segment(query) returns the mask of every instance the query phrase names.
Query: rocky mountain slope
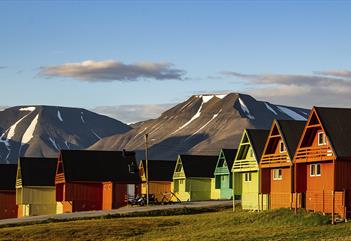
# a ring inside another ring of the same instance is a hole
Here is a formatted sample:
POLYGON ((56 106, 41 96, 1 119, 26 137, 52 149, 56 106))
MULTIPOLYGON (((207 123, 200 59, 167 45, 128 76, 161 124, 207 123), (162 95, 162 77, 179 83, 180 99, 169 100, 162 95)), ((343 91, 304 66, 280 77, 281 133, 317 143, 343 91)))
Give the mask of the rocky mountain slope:
POLYGON ((103 138, 106 137, 127 132, 132 129, 127 125, 114 119, 85 110, 86 109, 48 106, 17 106, 0 111, 0 163, 17 163, 18 156, 43 156, 50 157, 55 156, 59 149, 81 149, 86 148, 103 138))
POLYGON ((220 148, 236 148, 244 128, 270 128, 273 119, 288 119, 305 120, 308 116, 309 110, 300 108, 277 105, 262 101, 258 101, 249 95, 235 93, 231 93, 226 95, 194 95, 184 102, 177 105, 163 113, 159 118, 145 121, 135 124, 133 129, 126 133, 114 135, 103 139, 91 146, 90 149, 96 149, 115 150, 120 149, 137 150, 138 158, 143 158, 144 142, 144 135, 149 132, 150 152, 150 158, 160 159, 165 158, 175 159, 178 153, 209 154, 217 154, 220 148))

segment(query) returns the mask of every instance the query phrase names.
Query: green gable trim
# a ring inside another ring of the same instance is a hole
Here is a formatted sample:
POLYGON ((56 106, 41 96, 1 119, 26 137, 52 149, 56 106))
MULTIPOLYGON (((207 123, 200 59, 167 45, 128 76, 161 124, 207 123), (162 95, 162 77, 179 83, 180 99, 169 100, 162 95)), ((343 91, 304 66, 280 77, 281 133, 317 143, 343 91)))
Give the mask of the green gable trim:
POLYGON ((241 140, 239 144, 237 153, 234 162, 232 170, 232 172, 239 172, 256 171, 259 169, 258 162, 257 157, 256 159, 256 154, 252 145, 252 141, 249 136, 246 129, 245 129, 242 136, 241 140))
POLYGON ((228 166, 227 161, 224 154, 223 150, 221 150, 219 156, 216 166, 216 168, 214 174, 215 176, 218 175, 226 174, 230 174, 230 171, 228 166))

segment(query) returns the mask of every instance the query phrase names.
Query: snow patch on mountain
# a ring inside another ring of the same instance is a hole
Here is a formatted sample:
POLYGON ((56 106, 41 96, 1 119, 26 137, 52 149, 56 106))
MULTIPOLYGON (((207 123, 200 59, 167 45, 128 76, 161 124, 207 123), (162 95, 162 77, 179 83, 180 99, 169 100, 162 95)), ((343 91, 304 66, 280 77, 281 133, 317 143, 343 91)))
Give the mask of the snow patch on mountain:
POLYGON ((33 107, 25 107, 18 109, 21 111, 31 111, 32 112, 37 108, 33 107))
POLYGON ((100 141, 102 139, 95 131, 91 129, 91 131, 100 141))
POLYGON ((15 134, 15 130, 17 125, 25 118, 30 114, 28 114, 24 116, 12 125, 8 130, 7 139, 11 139, 15 134))
POLYGON ((83 115, 83 112, 81 112, 81 116, 80 116, 82 123, 86 123, 85 122, 83 115))
POLYGON ((25 132, 22 138, 22 139, 21 143, 24 144, 28 143, 33 137, 34 132, 38 122, 39 114, 37 114, 35 118, 34 118, 29 126, 25 132))
POLYGON ((294 119, 295 120, 307 120, 307 118, 301 115, 290 109, 286 107, 281 106, 277 106, 279 109, 287 115, 294 119))
POLYGON ((203 129, 218 116, 222 110, 222 108, 218 113, 213 115, 213 117, 200 128, 189 137, 185 139, 185 140, 189 139, 198 133, 203 129))
POLYGON ((53 138, 49 137, 49 141, 51 142, 55 149, 59 151, 60 150, 56 142, 53 138))
POLYGON ((278 115, 278 113, 268 104, 270 103, 264 102, 265 105, 268 110, 269 110, 276 115, 278 115))
POLYGON ((57 116, 60 121, 63 122, 63 117, 62 119, 61 113, 58 109, 57 111, 57 116))
POLYGON ((251 114, 248 108, 242 99, 239 97, 238 100, 239 100, 240 106, 241 108, 249 119, 254 119, 256 118, 252 115, 251 114))

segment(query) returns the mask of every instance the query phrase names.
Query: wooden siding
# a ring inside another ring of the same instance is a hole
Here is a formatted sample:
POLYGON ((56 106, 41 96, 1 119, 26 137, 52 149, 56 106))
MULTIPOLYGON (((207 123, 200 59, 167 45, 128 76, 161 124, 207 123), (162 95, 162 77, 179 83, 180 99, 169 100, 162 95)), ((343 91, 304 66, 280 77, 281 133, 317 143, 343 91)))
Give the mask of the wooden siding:
POLYGON ((18 217, 37 216, 41 215, 45 215, 56 214, 56 201, 55 203, 47 204, 21 204, 17 206, 21 207, 18 209, 21 210, 21 213, 18 213, 18 217))
MULTIPOLYGON (((161 181, 157 182, 155 181, 151 181, 153 182, 149 182, 149 192, 150 194, 154 194, 157 199, 160 200, 164 197, 163 196, 162 193, 171 192, 171 183, 173 182, 161 181)), ((142 194, 146 194, 146 182, 143 182, 142 185, 141 192, 142 194)))
POLYGON ((56 197, 55 188, 53 187, 24 187, 20 188, 17 188, 17 204, 51 204, 56 203, 56 197))
POLYGON ((270 169, 269 176, 270 174, 270 193, 269 191, 270 201, 269 199, 270 207, 271 209, 278 208, 288 208, 292 207, 292 203, 293 199, 292 194, 293 190, 292 189, 292 168, 286 167, 282 168, 281 167, 282 173, 282 179, 280 180, 273 180, 273 169, 270 169))
POLYGON ((179 181, 181 180, 184 182, 180 184, 179 183, 179 188, 177 192, 174 189, 174 182, 173 183, 173 191, 178 198, 182 201, 195 201, 210 200, 211 198, 211 178, 185 178, 187 179, 177 179, 173 181, 179 181))
POLYGON ((80 200, 78 201, 94 200, 98 202, 102 202, 102 184, 100 183, 65 183, 64 196, 64 200, 62 201, 67 201, 80 200))
POLYGON ((18 214, 18 208, 16 204, 16 192, 14 191, 0 190, 0 219, 12 218, 16 218, 18 214))

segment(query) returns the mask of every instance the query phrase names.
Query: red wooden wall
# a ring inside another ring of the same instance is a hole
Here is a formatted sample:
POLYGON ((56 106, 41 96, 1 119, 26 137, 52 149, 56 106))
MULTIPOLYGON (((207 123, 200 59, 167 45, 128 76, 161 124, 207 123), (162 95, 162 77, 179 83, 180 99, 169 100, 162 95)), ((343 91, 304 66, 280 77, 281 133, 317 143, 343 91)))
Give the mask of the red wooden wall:
POLYGON ((273 180, 273 169, 270 169, 270 184, 271 188, 270 193, 270 208, 274 209, 275 208, 281 208, 285 207, 286 208, 291 207, 291 195, 292 191, 291 187, 292 181, 291 168, 289 167, 283 167, 282 170, 282 180, 273 180))
POLYGON ((18 208, 16 204, 16 192, 14 191, 1 191, 0 189, 0 219, 13 218, 17 218, 18 210, 18 208))

